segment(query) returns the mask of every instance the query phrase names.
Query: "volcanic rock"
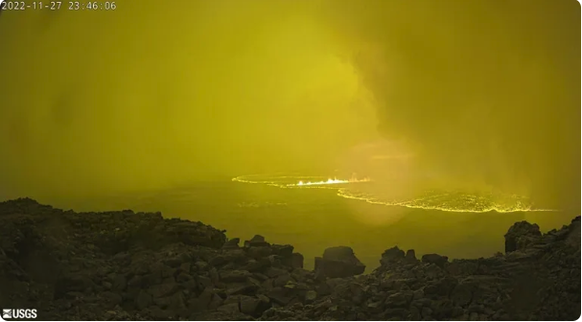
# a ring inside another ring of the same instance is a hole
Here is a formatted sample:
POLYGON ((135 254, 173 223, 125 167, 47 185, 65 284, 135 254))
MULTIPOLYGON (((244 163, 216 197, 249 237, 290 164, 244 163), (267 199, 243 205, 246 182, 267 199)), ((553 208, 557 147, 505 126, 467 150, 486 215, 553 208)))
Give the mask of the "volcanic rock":
POLYGON ((292 256, 291 263, 291 267, 296 268, 303 268, 304 264, 304 257, 302 254, 298 253, 293 253, 292 256))
POLYGON ((381 265, 388 265, 392 263, 396 263, 405 258, 405 254, 403 250, 399 249, 397 245, 395 247, 385 250, 382 256, 380 261, 381 265))
POLYGON ((237 249, 239 248, 240 238, 234 238, 226 241, 224 245, 221 247, 224 249, 237 249))
POLYGON ((410 262, 416 262, 417 260, 416 256, 415 251, 414 249, 411 249, 406 252, 405 259, 410 262))
POLYGON ((315 270, 323 272, 324 275, 330 278, 347 277, 353 276, 361 274, 365 271, 365 265, 360 262, 356 257, 351 247, 339 246, 337 247, 332 247, 325 250, 322 258, 316 258, 316 265, 315 270))
POLYGON ((448 258, 449 257, 436 254, 425 254, 424 256, 423 254, 421 261, 424 263, 434 264, 440 267, 444 267, 444 265, 448 262, 448 258))
POLYGON ((266 239, 262 236, 260 235, 256 235, 251 239, 249 240, 244 242, 245 247, 256 247, 269 246, 269 243, 264 240, 266 239))
POLYGON ((541 236, 541 233, 537 224, 531 224, 525 221, 524 221, 513 224, 505 235, 505 252, 507 253, 523 249, 539 240, 541 236))
POLYGON ((425 254, 419 262, 413 250, 405 252, 393 246, 382 254, 379 268, 363 276, 364 267, 348 246, 327 248, 322 257, 316 258, 316 271, 303 269, 303 257, 289 245, 270 245, 258 234, 241 249, 236 239, 227 241, 224 232, 198 222, 163 218, 160 213, 135 213, 131 211, 93 213, 78 213, 56 209, 25 198, 0 203, 0 307, 37 307, 41 320, 386 320, 576 320, 580 314, 580 217, 576 218, 568 225, 541 235, 537 225, 524 222, 513 225, 506 235, 506 254, 499 253, 490 258, 449 260, 445 255, 425 254))

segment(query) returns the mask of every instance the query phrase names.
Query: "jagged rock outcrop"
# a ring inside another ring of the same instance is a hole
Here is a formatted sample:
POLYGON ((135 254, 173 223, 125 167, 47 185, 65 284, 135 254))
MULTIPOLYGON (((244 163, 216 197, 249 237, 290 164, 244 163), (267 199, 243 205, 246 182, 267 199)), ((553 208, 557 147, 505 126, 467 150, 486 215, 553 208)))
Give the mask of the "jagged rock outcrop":
POLYGON ((505 253, 512 252, 518 250, 525 249, 529 245, 533 244, 538 240, 541 235, 538 224, 532 224, 525 221, 521 221, 523 222, 518 222, 511 226, 505 236, 505 253))
POLYGON ((325 249, 323 257, 317 257, 315 260, 315 271, 326 277, 333 278, 337 278, 348 277, 363 274, 366 266, 357 259, 352 248, 345 246, 338 246, 325 249))
POLYGON ((370 274, 362 274, 364 268, 349 247, 336 247, 325 250, 316 271, 303 270, 303 256, 295 252, 293 246, 272 244, 259 234, 241 245, 239 238, 227 239, 224 232, 203 224, 176 219, 165 219, 158 213, 135 213, 131 211, 96 213, 76 213, 41 205, 30 199, 20 199, 0 203, 0 303, 4 307, 37 307, 40 319, 51 320, 344 320, 509 320, 536 319, 574 320, 580 316, 580 217, 561 229, 542 234, 534 225, 519 223, 510 228, 506 236, 514 246, 507 253, 474 260, 450 260, 445 256, 425 253, 419 261, 413 249, 405 252, 397 247, 389 248, 382 254, 379 267, 370 274))

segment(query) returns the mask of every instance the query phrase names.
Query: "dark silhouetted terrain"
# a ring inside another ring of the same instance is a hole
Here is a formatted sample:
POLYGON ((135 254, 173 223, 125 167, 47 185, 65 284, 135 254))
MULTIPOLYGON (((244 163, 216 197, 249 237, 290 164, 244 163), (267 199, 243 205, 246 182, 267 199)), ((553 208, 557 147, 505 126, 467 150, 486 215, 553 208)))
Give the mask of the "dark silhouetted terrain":
POLYGON ((505 253, 488 258, 449 261, 446 256, 428 253, 417 259, 413 250, 403 251, 394 246, 378 256, 382 265, 371 274, 363 275, 364 267, 350 247, 329 247, 320 258, 315 258, 315 271, 303 269, 303 256, 295 252, 291 245, 272 245, 259 235, 241 243, 237 238, 228 240, 224 232, 198 222, 175 219, 164 219, 160 213, 135 213, 130 210, 116 212, 80 213, 55 209, 30 199, 19 199, 0 203, 0 303, 2 307, 37 308, 40 319, 85 320, 163 320, 167 319, 194 320, 430 320, 576 320, 580 315, 580 216, 561 229, 541 234, 537 225, 521 222, 514 224, 505 235, 505 253))
MULTIPOLYGON (((570 222, 580 212, 568 211, 515 211, 502 213, 495 211, 479 213, 433 209, 422 209, 371 203, 339 197, 336 189, 283 189, 262 184, 249 184, 234 182, 229 179, 209 182, 197 182, 188 186, 173 189, 117 194, 108 197, 79 199, 69 198, 57 198, 37 199, 41 202, 58 208, 86 212, 93 212, 128 209, 138 212, 161 211, 165 218, 177 218, 201 222, 227 231, 229 237, 249 238, 257 234, 264 236, 270 243, 289 244, 305 256, 305 268, 313 269, 314 257, 321 255, 327 247, 342 245, 352 247, 369 272, 378 266, 378 256, 387 248, 395 245, 407 249, 415 249, 418 255, 441 252, 448 255, 450 259, 487 257, 503 249, 503 235, 512 224, 523 220, 537 223, 543 233, 570 222)), ((446 198, 435 198, 435 204, 448 202, 446 198)))

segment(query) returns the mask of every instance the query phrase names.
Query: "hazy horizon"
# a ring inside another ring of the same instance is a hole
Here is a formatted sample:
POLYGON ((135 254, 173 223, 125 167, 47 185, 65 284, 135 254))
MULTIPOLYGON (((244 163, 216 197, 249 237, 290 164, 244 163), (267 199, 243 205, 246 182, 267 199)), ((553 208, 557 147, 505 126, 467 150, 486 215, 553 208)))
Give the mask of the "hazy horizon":
POLYGON ((148 0, 140 3, 118 2, 115 11, 69 11, 65 4, 60 10, 3 11, 0 17, 0 59, 2 63, 0 106, 0 198, 26 196, 46 200, 91 198, 137 190, 160 190, 197 181, 251 174, 295 171, 318 174, 359 172, 386 182, 385 191, 416 192, 419 177, 428 178, 426 184, 468 189, 497 189, 523 195, 555 208, 580 212, 580 4, 570 0, 548 1, 541 0, 408 2, 375 0, 339 1, 196 0, 178 5, 159 6, 148 0))
POLYGON ((284 189, 266 185, 229 181, 202 183, 185 188, 76 200, 54 200, 52 206, 66 210, 71 209, 80 212, 115 211, 128 209, 147 212, 160 211, 165 218, 178 218, 201 222, 225 231, 228 238, 238 237, 246 241, 256 234, 262 235, 271 243, 294 245, 296 251, 304 254, 306 268, 312 269, 314 257, 321 256, 325 248, 340 245, 353 247, 357 257, 368 267, 368 273, 378 266, 380 257, 384 250, 396 246, 405 249, 415 249, 418 257, 428 253, 436 253, 448 256, 452 259, 488 257, 504 250, 504 235, 513 223, 524 220, 538 224, 543 233, 569 223, 577 213, 559 212, 521 212, 499 213, 494 211, 481 213, 451 212, 435 210, 377 205, 339 197, 334 189, 284 189))

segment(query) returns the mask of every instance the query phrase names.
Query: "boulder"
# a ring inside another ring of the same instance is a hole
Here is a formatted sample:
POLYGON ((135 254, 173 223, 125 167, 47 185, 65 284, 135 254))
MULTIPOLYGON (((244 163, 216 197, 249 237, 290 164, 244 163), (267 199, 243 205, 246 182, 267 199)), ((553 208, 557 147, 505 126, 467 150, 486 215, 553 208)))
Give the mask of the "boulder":
POLYGON ((194 313, 203 311, 207 310, 211 310, 215 309, 222 304, 223 301, 221 297, 214 292, 213 288, 207 286, 198 297, 192 298, 188 301, 187 305, 190 311, 194 313))
POLYGON ((121 292, 125 290, 127 286, 127 281, 124 275, 116 275, 112 282, 112 290, 116 291, 117 292, 121 292))
POLYGON ((292 256, 291 263, 291 267, 296 268, 303 268, 304 266, 304 257, 302 254, 298 253, 293 253, 292 256))
POLYGON ((289 273, 287 270, 281 268, 269 267, 265 272, 266 276, 273 278, 283 275, 285 275, 289 273))
POLYGON ((434 264, 440 267, 444 267, 444 266, 448 261, 448 257, 437 254, 426 254, 422 256, 422 261, 423 263, 434 264))
POLYGON ((240 296, 240 310, 242 313, 256 318, 261 316, 263 312, 270 308, 270 302, 269 298, 263 295, 260 295, 256 297, 246 296, 240 296))
POLYGON ((217 309, 220 312, 222 312, 230 314, 235 314, 239 312, 240 311, 238 303, 229 303, 221 306, 217 309))
POLYGON ((118 294, 110 291, 107 291, 100 294, 100 297, 102 301, 106 308, 111 309, 116 308, 114 307, 122 303, 122 299, 121 295, 118 294))
POLYGON ((416 262, 419 260, 416 257, 415 251, 414 249, 410 249, 406 252, 405 259, 409 262, 416 262))
POLYGON ((152 304, 152 296, 148 293, 146 291, 140 290, 135 300, 135 305, 137 309, 141 310, 145 309, 152 304))
POLYGON ((245 241, 244 246, 247 247, 254 247, 269 246, 271 245, 267 242, 266 242, 264 237, 260 235, 255 235, 254 237, 247 241, 245 241))
POLYGON ((581 241, 581 218, 582 217, 578 216, 576 218, 572 220, 570 226, 568 226, 566 238, 566 242, 570 245, 580 248, 581 246, 580 239, 581 241))
POLYGON ((507 253, 523 249, 539 240, 541 233, 537 224, 532 224, 526 221, 522 221, 514 224, 510 227, 508 231, 505 235, 505 252, 507 253))
POLYGON ((245 282, 248 278, 252 276, 252 275, 249 271, 241 270, 234 270, 230 271, 222 271, 218 274, 220 274, 220 279, 221 281, 226 283, 239 282, 245 282))
POLYGON ((237 249, 239 248, 240 238, 234 238, 226 241, 222 247, 224 249, 237 249))
POLYGON ((291 257, 293 253, 294 247, 291 245, 272 245, 271 247, 273 255, 274 254, 283 257, 291 257))
POLYGON ((242 267, 243 270, 246 270, 250 272, 260 272, 264 270, 269 267, 270 267, 271 264, 269 260, 265 258, 262 258, 258 260, 252 259, 248 260, 248 261, 245 266, 242 267))
POLYGON ((247 251, 247 255, 252 258, 257 260, 263 258, 265 258, 271 255, 273 250, 270 247, 266 246, 252 246, 254 247, 249 247, 247 251))
POLYGON ((387 265, 398 262, 405 258, 405 254, 403 250, 399 249, 397 245, 395 247, 385 250, 381 257, 380 264, 384 266, 387 265))
POLYGON ((86 290, 94 287, 94 284, 90 277, 85 275, 79 274, 73 274, 71 275, 65 275, 61 276, 56 280, 56 284, 54 290, 55 298, 59 298, 63 296, 68 292, 74 291, 78 292, 82 292, 86 290))
POLYGON ((226 294, 230 296, 231 295, 251 295, 255 294, 259 286, 253 283, 247 282, 245 283, 239 283, 229 284, 226 290, 226 294))
POLYGON ((324 251, 323 257, 319 258, 316 258, 315 265, 316 263, 315 270, 323 273, 326 277, 333 278, 349 277, 361 274, 365 271, 365 265, 358 260, 353 252, 352 248, 345 246, 339 246, 328 248, 324 251))
POLYGON ((269 291, 267 295, 270 299, 273 302, 279 305, 280 305, 284 306, 288 304, 292 301, 293 297, 292 291, 286 288, 282 287, 276 287, 269 291))
POLYGON ((170 220, 161 227, 158 243, 161 245, 181 242, 187 245, 195 245, 213 248, 217 249, 222 247, 226 241, 226 236, 223 232, 198 222, 194 222, 179 220, 170 221, 170 220))
POLYGON ((149 289, 149 293, 151 294, 154 299, 171 295, 178 291, 180 287, 180 285, 174 282, 169 282, 171 283, 166 283, 155 285, 154 285, 149 289))

